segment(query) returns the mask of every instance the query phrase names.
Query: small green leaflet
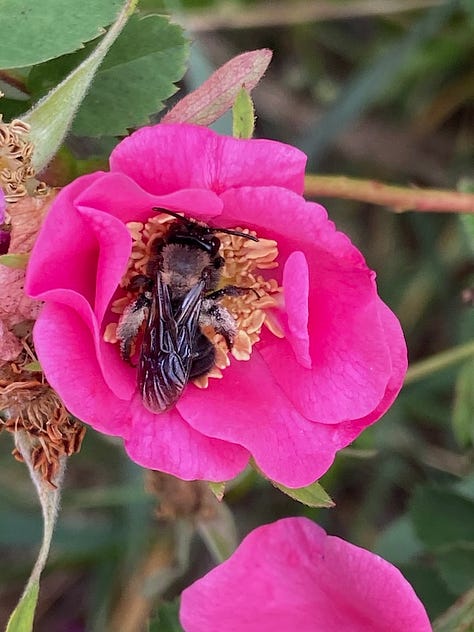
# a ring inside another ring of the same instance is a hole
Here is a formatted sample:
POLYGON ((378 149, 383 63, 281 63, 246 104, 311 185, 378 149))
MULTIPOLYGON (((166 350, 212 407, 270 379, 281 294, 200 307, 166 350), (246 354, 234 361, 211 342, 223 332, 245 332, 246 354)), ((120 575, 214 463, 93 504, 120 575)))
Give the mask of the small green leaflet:
POLYGON ((35 611, 39 590, 39 580, 30 585, 22 596, 11 616, 7 625, 6 632, 30 632, 33 628, 33 623, 35 611))
POLYGON ((8 253, 10 254, 0 255, 0 264, 7 267, 17 269, 26 269, 27 264, 29 259, 29 254, 25 253, 18 254, 8 253))
POLYGON ((211 491, 219 502, 223 500, 224 496, 226 483, 224 482, 215 483, 213 482, 209 482, 208 484, 211 491))
POLYGON ((453 430, 460 447, 467 447, 474 444, 474 358, 463 365, 457 376, 455 388, 455 397, 452 418, 453 430))
POLYGON ((245 88, 241 88, 235 100, 232 108, 233 120, 233 135, 235 138, 248 139, 252 138, 255 124, 255 116, 253 103, 249 92, 245 88))
POLYGON ((295 489, 286 487, 273 481, 272 484, 290 497, 310 507, 315 507, 330 508, 336 505, 321 485, 317 482, 305 487, 295 489))

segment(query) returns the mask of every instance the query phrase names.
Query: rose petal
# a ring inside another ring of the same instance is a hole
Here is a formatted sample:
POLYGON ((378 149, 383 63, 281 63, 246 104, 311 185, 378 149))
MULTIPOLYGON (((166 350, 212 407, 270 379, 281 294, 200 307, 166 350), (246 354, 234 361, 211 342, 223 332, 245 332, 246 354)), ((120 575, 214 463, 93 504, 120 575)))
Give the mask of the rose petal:
POLYGON ((192 428, 182 417, 176 408, 163 414, 155 415, 145 409, 138 394, 131 407, 131 431, 125 445, 128 452, 134 461, 145 467, 162 471, 186 480, 193 480, 197 479, 218 482, 233 478, 245 468, 251 455, 243 448, 235 444, 208 437, 192 428))
POLYGON ((193 385, 189 386, 176 406, 184 419, 197 430, 207 435, 242 445, 253 455, 258 466, 270 478, 290 487, 301 487, 312 483, 328 469, 334 458, 337 448, 333 438, 337 436, 332 427, 312 422, 304 418, 293 406, 274 379, 258 352, 254 350, 250 362, 240 362, 232 360, 221 381, 211 380, 204 393, 193 385))
POLYGON ((219 632, 226 629, 235 632, 287 632, 292 629, 301 632, 389 632, 431 632, 431 627, 423 606, 410 585, 397 568, 378 556, 336 537, 329 536, 316 524, 305 518, 288 518, 256 529, 246 537, 233 556, 184 591, 181 598, 180 619, 186 632, 219 632))
POLYGON ((213 481, 218 481, 233 477, 246 467, 249 455, 242 447, 206 437, 189 427, 176 412, 154 415, 144 409, 141 400, 134 398, 129 401, 120 400, 107 386, 96 358, 96 352, 89 329, 77 312, 67 306, 47 302, 34 328, 34 342, 44 370, 52 387, 59 392, 66 407, 75 415, 103 433, 122 436, 126 442, 126 447, 134 460, 142 465, 175 475, 186 480, 199 479, 213 481))
POLYGON ((164 194, 187 188, 202 188, 219 193, 232 187, 244 186, 276 185, 290 189, 301 194, 304 186, 304 170, 307 157, 297 149, 275 141, 243 140, 219 135, 209 129, 194 125, 163 125, 141 128, 125 139, 115 148, 110 157, 111 172, 124 172, 149 193, 164 194))
POLYGON ((285 307, 287 314, 288 331, 286 333, 286 337, 292 348, 296 359, 304 368, 311 369, 310 343, 308 330, 309 308, 308 304, 309 296, 309 268, 304 253, 300 252, 293 252, 287 259, 284 267, 283 280, 285 307))
POLYGON ((105 174, 76 197, 74 201, 76 206, 80 209, 97 209, 108 213, 124 223, 131 221, 146 221, 155 214, 152 208, 157 207, 180 212, 185 212, 189 216, 199 219, 207 219, 220 215, 222 204, 218 197, 211 191, 200 189, 185 189, 162 195, 155 195, 147 192, 125 174, 115 172, 105 174))
POLYGON ((34 298, 40 298, 43 293, 53 288, 66 288, 83 295, 93 306, 95 299, 98 251, 96 238, 92 228, 74 206, 74 200, 78 193, 95 181, 101 178, 102 174, 98 172, 77 179, 61 191, 57 197, 43 223, 42 228, 34 245, 27 270, 25 288, 26 293, 34 298))
POLYGON ((372 273, 367 267, 362 256, 344 235, 336 231, 322 207, 307 203, 300 197, 288 191, 273 187, 262 187, 257 190, 246 188, 226 192, 222 196, 224 207, 221 219, 224 226, 233 224, 238 216, 241 225, 253 227, 264 237, 278 241, 281 261, 286 261, 294 249, 304 252, 309 268, 310 293, 309 300, 309 327, 312 370, 303 368, 288 343, 265 334, 258 347, 270 370, 286 394, 301 413, 311 420, 331 424, 368 415, 383 398, 391 372, 390 348, 378 316, 378 299, 372 273))
POLYGON ((5 211, 6 205, 5 200, 5 196, 2 188, 0 186, 0 223, 3 223, 5 219, 5 211))

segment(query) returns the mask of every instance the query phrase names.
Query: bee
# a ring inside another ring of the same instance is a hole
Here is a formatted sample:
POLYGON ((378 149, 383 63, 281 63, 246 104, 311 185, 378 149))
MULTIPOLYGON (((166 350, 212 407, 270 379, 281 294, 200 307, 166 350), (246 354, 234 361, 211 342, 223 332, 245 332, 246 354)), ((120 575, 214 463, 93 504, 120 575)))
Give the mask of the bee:
POLYGON ((215 233, 220 232, 258 241, 254 236, 230 229, 214 228, 170 211, 154 208, 154 211, 166 213, 174 217, 166 234, 152 243, 150 259, 145 274, 132 277, 128 290, 140 292, 135 301, 128 306, 118 323, 117 332, 122 359, 130 363, 132 343, 146 318, 137 367, 137 385, 145 407, 153 413, 161 413, 175 405, 189 380, 207 374, 214 365, 215 357, 215 347, 202 331, 202 327, 210 325, 223 337, 230 351, 237 333, 235 319, 218 301, 225 296, 238 296, 256 290, 229 285, 217 290, 225 260, 219 255, 220 241, 215 233))

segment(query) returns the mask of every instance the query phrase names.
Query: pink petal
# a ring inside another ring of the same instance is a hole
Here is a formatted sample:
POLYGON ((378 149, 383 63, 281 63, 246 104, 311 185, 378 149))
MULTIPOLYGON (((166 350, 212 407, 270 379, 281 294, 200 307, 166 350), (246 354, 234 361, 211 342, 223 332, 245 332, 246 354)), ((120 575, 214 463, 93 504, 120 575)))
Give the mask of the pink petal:
POLYGON ((77 194, 93 182, 101 178, 101 172, 80 177, 62 190, 55 200, 46 218, 33 248, 26 275, 25 292, 33 298, 40 298, 43 293, 54 288, 65 288, 70 289, 82 295, 93 305, 95 300, 95 286, 98 254, 96 238, 92 229, 88 222, 77 210, 74 205, 74 200, 77 194))
POLYGON ((219 632, 226 629, 235 632, 287 632, 291 630, 302 632, 431 632, 431 627, 424 608, 410 585, 396 568, 378 556, 336 537, 329 536, 316 524, 305 518, 288 518, 256 529, 246 537, 232 557, 185 590, 181 597, 180 620, 186 632, 219 632))
POLYGON ((141 128, 125 139, 115 148, 110 157, 111 172, 119 171, 127 174, 149 193, 166 194, 180 189, 203 188, 219 193, 232 187, 246 186, 276 185, 290 189, 301 194, 304 186, 304 170, 307 156, 295 148, 275 141, 263 140, 241 140, 219 135, 204 127, 186 124, 162 124, 154 126, 141 128))
POLYGON ((2 188, 0 186, 0 224, 4 222, 5 216, 5 210, 6 206, 4 193, 2 188))
POLYGON ((285 263, 283 276, 284 298, 288 324, 286 338, 291 346, 297 360, 304 368, 311 369, 312 362, 310 354, 310 342, 308 329, 309 309, 309 268, 304 253, 300 252, 292 252, 285 263))
POLYGON ((210 438, 195 430, 186 422, 175 408, 165 414, 155 415, 145 409, 138 394, 131 406, 131 427, 129 437, 125 445, 127 451, 133 460, 142 466, 171 474, 185 480, 193 480, 197 479, 218 482, 231 479, 241 472, 247 465, 250 455, 245 449, 238 445, 217 439, 210 438))
POLYGON ((301 487, 311 483, 328 470, 335 456, 337 436, 334 427, 315 423, 306 419, 296 410, 275 381, 259 354, 255 349, 249 362, 232 361, 221 380, 211 380, 208 388, 203 391, 190 384, 177 405, 179 412, 190 425, 203 434, 241 445, 251 453, 260 469, 270 478, 290 487, 301 487))
POLYGON ((222 204, 217 195, 211 191, 200 189, 184 189, 161 195, 148 193, 129 177, 122 173, 117 172, 106 174, 78 195, 74 202, 78 208, 84 208, 95 209, 106 212, 125 223, 132 221, 146 221, 155 214, 152 208, 157 207, 180 212, 184 212, 188 215, 200 219, 208 219, 221 214, 222 204))
POLYGON ((154 415, 145 410, 140 399, 135 397, 128 401, 120 400, 106 384, 99 366, 93 340, 89 328, 76 311, 66 306, 50 302, 45 306, 34 328, 34 342, 44 370, 52 387, 57 390, 66 406, 73 414, 99 431, 111 435, 118 435, 125 439, 127 451, 135 461, 145 466, 175 475, 186 480, 197 479, 215 481, 232 478, 246 467, 249 455, 242 447, 203 436, 189 427, 176 412, 154 415))
MULTIPOLYGON (((275 186, 256 190, 244 188, 226 192, 221 196, 224 204, 221 220, 224 226, 235 224, 237 217, 240 225, 255 228, 261 236, 277 240, 280 253, 280 261, 286 262, 293 251, 303 251, 309 267, 309 334, 312 369, 304 369, 305 359, 299 360, 288 343, 266 334, 258 347, 270 370, 285 393, 302 414, 312 420, 325 423, 335 423, 368 415, 375 409, 383 398, 392 373, 390 344, 406 346, 398 336, 394 342, 386 338, 378 311, 379 302, 372 273, 367 267, 362 256, 345 235, 336 231, 322 207, 307 203, 301 197, 275 186)), ((291 279, 297 277, 298 273, 290 259, 292 268, 291 279)), ((290 314, 289 319, 293 319, 302 317, 290 314)), ((301 275, 303 280, 306 273, 303 268, 301 275)))
POLYGON ((34 326, 34 342, 41 364, 49 383, 60 395, 65 405, 71 413, 100 431, 112 435, 119 435, 126 438, 129 432, 129 403, 119 399, 106 384, 97 360, 96 351, 90 329, 78 313, 70 307, 52 302, 47 302, 34 326))

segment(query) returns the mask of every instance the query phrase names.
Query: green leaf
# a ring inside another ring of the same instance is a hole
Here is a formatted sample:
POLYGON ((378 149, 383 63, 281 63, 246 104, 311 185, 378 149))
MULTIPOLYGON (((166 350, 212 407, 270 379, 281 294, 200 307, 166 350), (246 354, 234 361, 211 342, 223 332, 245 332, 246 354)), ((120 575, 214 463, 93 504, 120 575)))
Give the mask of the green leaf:
POLYGON ((10 253, 8 254, 0 255, 0 264, 10 268, 19 269, 26 269, 29 258, 29 254, 16 254, 10 253))
POLYGON ((35 581, 30 585, 21 598, 15 609, 11 615, 7 625, 6 632, 30 632, 33 628, 33 623, 39 590, 39 581, 35 581))
POLYGON ((219 502, 223 500, 224 496, 226 483, 224 482, 215 483, 213 482, 209 482, 208 484, 211 491, 219 502))
POLYGON ((472 546, 461 546, 445 551, 436 554, 436 565, 442 578, 451 592, 456 595, 460 595, 474 586, 474 545, 472 546))
POLYGON ((405 565, 400 565, 399 568, 406 579, 413 587, 416 593, 427 610, 430 618, 440 615, 444 611, 452 604, 454 597, 447 589, 445 584, 433 568, 419 563, 412 563, 405 565))
POLYGON ((474 359, 462 366, 457 377, 455 389, 455 396, 452 419, 453 429, 455 435, 458 442, 461 447, 466 447, 470 445, 474 445, 474 359))
POLYGON ((470 250, 474 255, 474 215, 466 214, 462 214, 464 215, 459 215, 459 220, 461 223, 462 228, 468 244, 470 250))
POLYGON ((474 542, 474 502, 450 490, 426 486, 417 488, 412 499, 410 512, 417 536, 427 548, 434 548, 445 547, 459 543, 474 542))
POLYGON ((397 565, 407 563, 423 550, 422 546, 414 531, 412 523, 408 515, 404 515, 392 522, 381 534, 377 540, 374 552, 393 563, 397 565))
POLYGON ((255 124, 255 119, 254 106, 249 92, 245 88, 241 88, 235 100, 232 108, 233 118, 233 136, 237 138, 251 139, 253 135, 255 124))
POLYGON ((127 0, 123 6, 121 13, 89 57, 85 60, 61 83, 31 109, 22 119, 31 126, 29 138, 35 146, 32 163, 38 172, 46 166, 59 148, 90 85, 97 70, 111 46, 125 25, 129 16, 133 11, 137 0, 127 0))
POLYGON ((176 92, 175 82, 181 79, 186 69, 185 64, 189 47, 180 26, 173 24, 164 16, 151 15, 141 19, 137 16, 132 17, 115 43, 111 48, 79 110, 72 129, 75 134, 84 136, 123 135, 127 134, 128 128, 140 126, 149 123, 149 116, 160 111, 163 107, 163 101, 176 92))
POLYGON ((295 489, 286 487, 278 483, 271 481, 274 486, 279 489, 290 497, 310 507, 319 507, 330 508, 336 505, 321 485, 317 482, 305 487, 295 489))
POLYGON ((33 361, 23 366, 24 370, 32 372, 41 372, 42 370, 40 363, 37 361, 33 361))
POLYGON ((121 0, 80 0, 45 0, 41 1, 23 0, 0 0, 0 22, 2 29, 0 52, 0 68, 14 68, 32 65, 66 54, 82 47, 83 43, 95 38, 104 32, 104 28, 114 20, 122 4, 121 0))
POLYGON ((185 97, 163 117, 162 122, 171 123, 181 123, 185 122, 203 125, 209 125, 215 121, 231 108, 238 94, 242 87, 250 91, 257 85, 271 61, 272 53, 269 49, 261 49, 241 54, 235 57, 214 72, 201 86, 185 97))
POLYGON ((176 602, 162 604, 159 609, 156 617, 150 623, 148 632, 184 632, 179 622, 179 601, 174 601, 176 602))

